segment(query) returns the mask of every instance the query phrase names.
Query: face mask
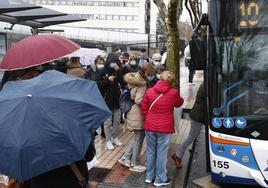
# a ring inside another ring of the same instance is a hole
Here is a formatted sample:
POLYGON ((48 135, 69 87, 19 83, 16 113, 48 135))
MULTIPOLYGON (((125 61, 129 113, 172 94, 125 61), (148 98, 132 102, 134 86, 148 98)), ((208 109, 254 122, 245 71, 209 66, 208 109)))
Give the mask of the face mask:
POLYGON ((147 76, 147 78, 150 82, 151 81, 154 79, 154 76, 147 76))
POLYGON ((110 66, 110 68, 115 68, 116 64, 115 63, 111 63, 110 66))
POLYGON ((156 76, 159 80, 160 78, 160 74, 156 74, 156 76))
POLYGON ((154 66, 159 67, 161 64, 161 62, 157 61, 155 61, 153 62, 154 66))
POLYGON ((97 64, 97 69, 103 69, 104 67, 104 65, 102 64, 97 64))
POLYGON ((130 63, 129 64, 133 66, 137 65, 136 64, 136 61, 130 61, 130 63))

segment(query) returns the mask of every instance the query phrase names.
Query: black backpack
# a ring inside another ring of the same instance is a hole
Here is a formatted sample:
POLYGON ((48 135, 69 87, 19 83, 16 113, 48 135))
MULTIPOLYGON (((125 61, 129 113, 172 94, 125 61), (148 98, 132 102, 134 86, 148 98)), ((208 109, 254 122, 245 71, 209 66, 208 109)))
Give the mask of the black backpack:
POLYGON ((126 89, 124 89, 120 96, 119 101, 120 108, 123 113, 125 113, 129 112, 131 108, 134 103, 132 99, 131 100, 130 89, 126 87, 126 89))

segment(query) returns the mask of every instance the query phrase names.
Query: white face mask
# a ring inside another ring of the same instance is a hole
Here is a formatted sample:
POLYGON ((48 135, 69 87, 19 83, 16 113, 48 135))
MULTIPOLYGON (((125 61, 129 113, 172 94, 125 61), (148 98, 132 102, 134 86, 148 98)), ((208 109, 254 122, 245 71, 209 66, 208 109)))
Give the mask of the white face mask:
POLYGON ((104 67, 104 65, 102 64, 97 64, 97 69, 103 69, 104 67))
POLYGON ((159 80, 160 78, 160 74, 156 74, 156 76, 159 80))
POLYGON ((155 61, 153 62, 154 66, 159 67, 161 64, 161 62, 157 61, 155 61))
POLYGON ((154 79, 154 76, 147 76, 147 78, 150 82, 151 81, 154 79))
POLYGON ((137 64, 136 61, 130 61, 129 64, 135 66, 137 64))
POLYGON ((116 64, 115 63, 111 63, 110 66, 111 68, 115 68, 116 64))

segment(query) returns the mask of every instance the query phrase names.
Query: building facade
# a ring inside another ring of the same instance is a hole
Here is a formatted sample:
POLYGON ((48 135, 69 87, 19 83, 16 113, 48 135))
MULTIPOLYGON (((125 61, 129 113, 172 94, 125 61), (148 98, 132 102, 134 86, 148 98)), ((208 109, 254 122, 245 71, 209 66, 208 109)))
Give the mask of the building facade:
POLYGON ((84 19, 87 19, 87 21, 64 24, 70 27, 87 28, 93 29, 113 31, 135 33, 148 33, 148 25, 150 25, 149 32, 154 35, 156 32, 156 27, 157 9, 152 0, 23 0, 23 1, 34 4, 40 5, 44 7, 65 13, 77 16, 84 19))

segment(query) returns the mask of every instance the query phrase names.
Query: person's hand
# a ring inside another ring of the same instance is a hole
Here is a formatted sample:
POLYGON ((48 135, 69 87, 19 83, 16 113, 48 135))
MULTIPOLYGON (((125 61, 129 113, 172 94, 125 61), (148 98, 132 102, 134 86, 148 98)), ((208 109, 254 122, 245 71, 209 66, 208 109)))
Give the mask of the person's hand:
POLYGON ((114 68, 116 72, 117 71, 121 68, 116 64, 114 64, 114 68))
POLYGON ((114 82, 115 76, 110 76, 108 77, 109 81, 114 82))

